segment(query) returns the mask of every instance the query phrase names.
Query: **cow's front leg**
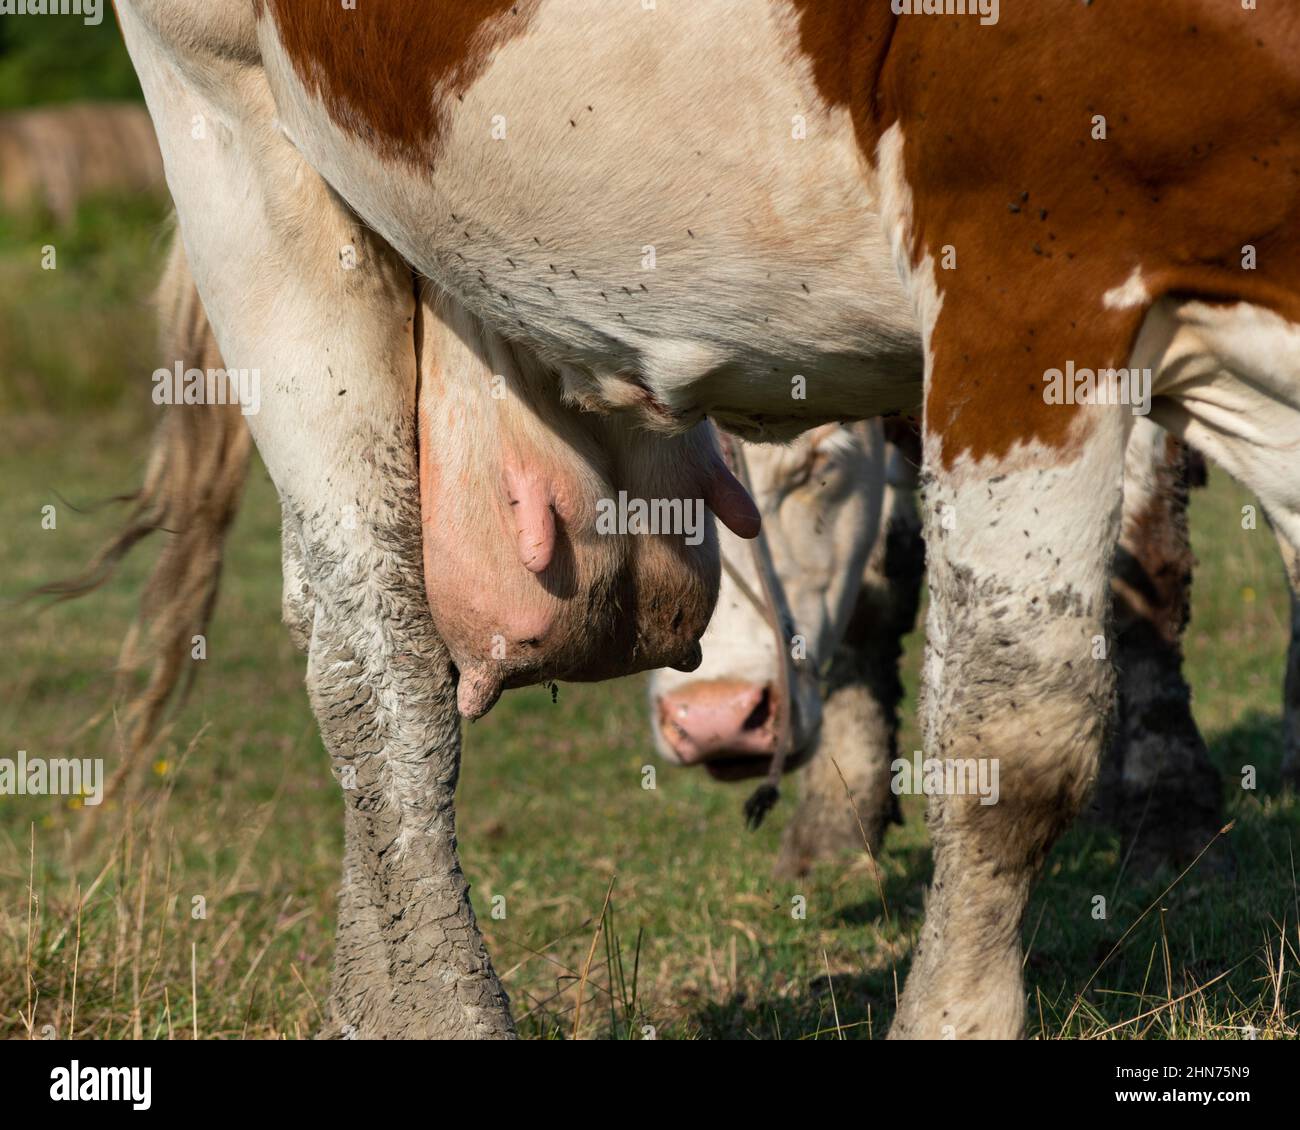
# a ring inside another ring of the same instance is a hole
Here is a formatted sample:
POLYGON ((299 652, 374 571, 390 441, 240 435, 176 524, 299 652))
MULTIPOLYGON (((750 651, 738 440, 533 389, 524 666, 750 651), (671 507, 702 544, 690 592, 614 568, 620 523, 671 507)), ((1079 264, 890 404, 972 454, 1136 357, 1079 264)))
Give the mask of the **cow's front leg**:
POLYGON ((808 875, 815 863, 847 859, 865 852, 873 859, 880 851, 887 826, 898 812, 897 800, 891 792, 889 771, 896 721, 888 701, 882 697, 860 661, 860 655, 843 645, 833 659, 816 751, 800 775, 800 803, 785 828, 773 875, 780 880, 808 875))
POLYGON ((1099 816, 1120 831, 1128 865, 1141 874, 1165 865, 1180 868, 1191 862, 1213 839, 1223 823, 1221 780, 1191 712, 1191 691, 1183 675, 1182 635, 1190 614, 1190 590, 1193 566, 1187 518, 1187 448, 1147 418, 1136 422, 1127 450, 1123 518, 1113 584, 1116 615, 1114 659, 1118 674, 1118 709, 1115 729, 1103 762, 1094 805, 1099 816))
POLYGON ((890 766, 897 754, 898 713, 903 691, 899 668, 903 638, 914 629, 924 568, 924 543, 915 497, 915 475, 897 450, 890 450, 891 481, 886 493, 881 535, 868 560, 858 601, 842 644, 835 655, 827 681, 827 695, 817 753, 801 775, 801 803, 786 828, 774 873, 780 878, 806 874, 813 864, 862 853, 878 854, 889 824, 900 820, 898 800, 890 788, 890 766))
POLYGON ((1080 807, 1093 781, 1112 705, 1113 676, 1105 638, 1110 605, 1109 572, 1120 512, 1125 427, 1116 409, 1097 408, 1073 422, 1069 444, 1016 446, 1009 453, 945 450, 940 438, 927 434, 925 488, 926 538, 930 601, 923 709, 926 760, 913 786, 927 793, 935 865, 925 921, 891 1036, 918 1038, 1003 1038, 1020 1036, 1025 1019, 1020 927, 1031 888, 1049 848, 1080 807))
POLYGON ((1300 552, 1283 536, 1279 527, 1275 527, 1291 591, 1291 632, 1288 652, 1284 696, 1284 749, 1282 772, 1284 781, 1300 790, 1300 552))

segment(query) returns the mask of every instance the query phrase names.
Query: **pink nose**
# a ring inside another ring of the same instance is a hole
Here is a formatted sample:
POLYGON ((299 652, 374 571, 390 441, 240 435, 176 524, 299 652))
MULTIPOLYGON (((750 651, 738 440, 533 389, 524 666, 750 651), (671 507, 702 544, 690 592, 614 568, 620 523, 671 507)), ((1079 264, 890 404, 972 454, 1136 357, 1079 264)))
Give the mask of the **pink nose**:
POLYGON ((776 745, 776 717, 773 691, 769 686, 733 680, 711 680, 689 683, 660 697, 658 702, 659 722, 663 736, 683 765, 697 764, 719 756, 772 754, 776 745))

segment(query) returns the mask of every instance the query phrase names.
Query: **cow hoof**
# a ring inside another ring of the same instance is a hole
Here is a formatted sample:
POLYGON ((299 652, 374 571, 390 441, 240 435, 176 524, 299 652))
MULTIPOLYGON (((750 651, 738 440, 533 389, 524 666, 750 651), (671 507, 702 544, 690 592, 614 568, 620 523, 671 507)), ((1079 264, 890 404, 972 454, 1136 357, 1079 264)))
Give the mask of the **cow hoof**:
POLYGON ((1164 877, 1172 878, 1190 867, 1193 875, 1205 878, 1230 879, 1236 874, 1235 853, 1226 837, 1217 837, 1219 827, 1165 827, 1142 829, 1135 838, 1126 842, 1122 855, 1124 870, 1132 877, 1144 880, 1153 880, 1164 877))

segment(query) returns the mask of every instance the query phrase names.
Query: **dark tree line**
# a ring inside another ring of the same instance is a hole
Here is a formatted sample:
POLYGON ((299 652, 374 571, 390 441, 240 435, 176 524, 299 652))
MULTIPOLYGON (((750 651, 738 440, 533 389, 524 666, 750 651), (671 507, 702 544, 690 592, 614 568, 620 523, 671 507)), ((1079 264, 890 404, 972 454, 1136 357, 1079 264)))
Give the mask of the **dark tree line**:
POLYGON ((80 16, 25 15, 0 17, 0 110, 81 99, 138 99, 141 94, 109 3, 105 0, 101 23, 88 26, 80 16))

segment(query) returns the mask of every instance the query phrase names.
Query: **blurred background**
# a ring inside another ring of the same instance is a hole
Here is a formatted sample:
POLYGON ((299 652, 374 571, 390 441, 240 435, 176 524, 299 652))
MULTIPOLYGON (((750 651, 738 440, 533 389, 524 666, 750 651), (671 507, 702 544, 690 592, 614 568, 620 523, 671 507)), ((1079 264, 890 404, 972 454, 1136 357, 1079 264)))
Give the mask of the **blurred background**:
MULTIPOLYGON (((740 810, 748 790, 656 764, 657 788, 642 789, 642 766, 654 764, 641 682, 511 692, 490 717, 467 729, 459 814, 461 847, 481 924, 525 1035, 639 1038, 648 1024, 663 1038, 867 1038, 885 1033, 918 924, 929 864, 921 802, 907 798, 905 826, 892 832, 876 872, 866 860, 825 867, 794 885, 769 878, 789 799, 757 834, 745 831, 740 810), (582 973, 601 919, 605 923, 586 978, 582 973), (577 995, 584 995, 581 1030, 573 1032, 577 995)), ((85 808, 77 798, 0 796, 0 1037, 308 1037, 327 999, 341 843, 341 802, 302 689, 302 661, 280 626, 279 512, 266 473, 256 464, 229 548, 220 602, 191 696, 170 719, 135 800, 85 808)), ((149 300, 170 232, 155 146, 114 21, 0 17, 0 700, 0 756, 104 757, 111 773, 119 748, 114 667, 157 545, 146 543, 101 590, 75 603, 20 602, 31 588, 78 572, 124 517, 118 498, 136 491, 157 411, 149 397, 157 351, 149 300)), ((1193 870, 1168 890, 1128 875, 1112 834, 1081 824, 1053 854, 1028 916, 1027 939, 1032 1035, 1240 1037, 1248 1025, 1264 1036, 1294 1034, 1298 896, 1292 847, 1300 822, 1295 797, 1278 788, 1280 684, 1290 614, 1271 533, 1241 529, 1240 507, 1252 501, 1217 472, 1193 501, 1194 544, 1201 563, 1186 651, 1198 718, 1227 784, 1235 871, 1193 870), (1258 767, 1258 790, 1239 787, 1244 764, 1258 767), (1091 917, 1095 895, 1109 900, 1106 920, 1091 917)), ((920 636, 908 640, 903 750, 919 748, 915 708, 920 636)))

